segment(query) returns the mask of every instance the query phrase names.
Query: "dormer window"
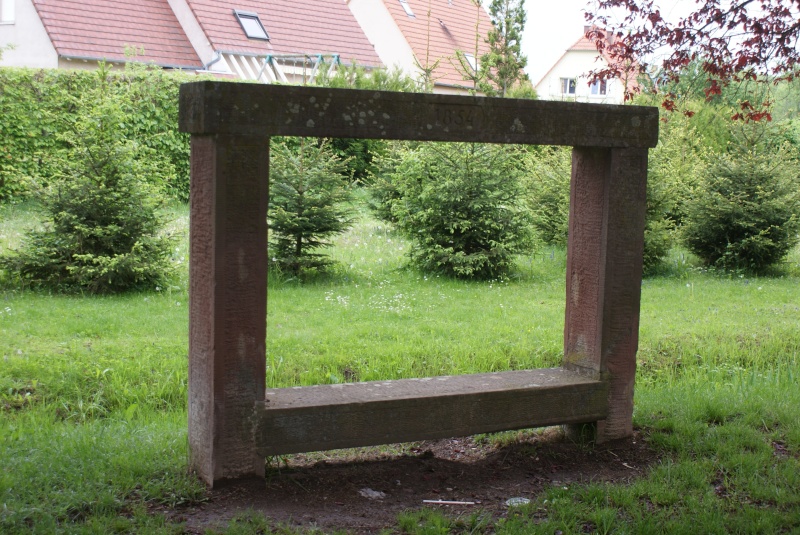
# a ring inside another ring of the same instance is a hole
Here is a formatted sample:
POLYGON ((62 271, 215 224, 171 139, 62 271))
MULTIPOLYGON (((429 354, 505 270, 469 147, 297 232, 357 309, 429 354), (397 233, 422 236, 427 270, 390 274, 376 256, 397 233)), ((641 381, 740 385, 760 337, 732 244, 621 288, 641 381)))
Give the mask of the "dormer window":
POLYGON ((409 17, 411 17, 415 18, 415 15, 413 11, 407 1, 408 0, 399 0, 400 3, 406 13, 409 17))
POLYGON ((235 15, 247 37, 251 39, 268 40, 270 39, 257 13, 234 10, 235 15))

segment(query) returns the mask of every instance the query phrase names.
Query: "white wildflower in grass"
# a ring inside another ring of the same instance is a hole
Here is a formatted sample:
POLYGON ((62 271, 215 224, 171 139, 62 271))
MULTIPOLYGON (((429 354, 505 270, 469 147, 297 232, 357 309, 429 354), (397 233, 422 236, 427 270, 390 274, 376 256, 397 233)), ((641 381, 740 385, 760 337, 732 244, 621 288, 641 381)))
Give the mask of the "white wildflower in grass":
POLYGON ((393 295, 377 294, 371 297, 369 301, 369 307, 374 310, 385 312, 396 313, 410 312, 412 308, 410 301, 414 301, 414 297, 410 298, 402 293, 398 293, 393 295))
POLYGON ((333 291, 326 292, 324 297, 325 301, 331 302, 344 307, 349 307, 349 296, 335 295, 333 291))

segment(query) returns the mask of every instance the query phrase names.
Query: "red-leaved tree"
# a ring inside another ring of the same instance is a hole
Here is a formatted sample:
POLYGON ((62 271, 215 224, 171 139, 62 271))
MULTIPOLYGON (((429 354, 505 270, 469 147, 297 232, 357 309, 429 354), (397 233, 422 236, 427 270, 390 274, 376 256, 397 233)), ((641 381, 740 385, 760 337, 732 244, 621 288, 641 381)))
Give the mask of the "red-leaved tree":
MULTIPOLYGON (((677 20, 669 20, 663 16, 659 7, 653 0, 595 0, 587 7, 586 18, 593 28, 587 35, 594 40, 599 50, 612 59, 607 67, 593 73, 598 80, 618 77, 622 74, 620 66, 636 64, 642 73, 652 66, 658 68, 662 80, 677 82, 686 68, 693 63, 699 64, 704 80, 705 95, 709 100, 720 94, 726 85, 737 82, 775 83, 792 80, 800 75, 800 0, 697 0, 691 13, 677 20)), ((769 98, 754 102, 743 98, 738 104, 740 109, 732 118, 750 121, 771 120, 769 98)), ((668 111, 676 108, 676 94, 666 93, 663 104, 668 111)), ((634 96, 628 92, 626 100, 634 96)))

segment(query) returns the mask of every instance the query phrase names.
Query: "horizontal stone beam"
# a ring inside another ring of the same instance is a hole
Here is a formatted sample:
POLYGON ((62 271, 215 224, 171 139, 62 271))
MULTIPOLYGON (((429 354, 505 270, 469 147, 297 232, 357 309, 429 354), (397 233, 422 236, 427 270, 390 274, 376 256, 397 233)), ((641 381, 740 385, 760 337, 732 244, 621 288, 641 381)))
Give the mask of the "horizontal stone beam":
POLYGON ((265 402, 255 404, 255 441, 258 454, 265 456, 453 437, 551 425, 594 422, 606 418, 608 384, 561 368, 553 368, 483 374, 274 389, 267 389, 265 402))
POLYGON ((263 136, 295 136, 501 143, 605 147, 656 147, 658 131, 658 109, 651 107, 608 105, 567 102, 343 89, 209 81, 182 84, 180 91, 180 130, 193 134, 229 134, 263 136))

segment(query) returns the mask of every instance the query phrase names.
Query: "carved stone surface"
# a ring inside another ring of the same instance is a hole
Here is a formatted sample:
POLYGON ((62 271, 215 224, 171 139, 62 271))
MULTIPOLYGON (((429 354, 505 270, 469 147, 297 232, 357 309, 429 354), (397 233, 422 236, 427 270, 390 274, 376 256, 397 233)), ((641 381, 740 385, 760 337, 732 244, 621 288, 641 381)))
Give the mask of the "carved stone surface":
POLYGON ((657 144, 658 112, 656 108, 513 99, 338 89, 295 86, 278 86, 204 81, 181 86, 181 130, 194 134, 229 133, 270 136, 274 135, 448 141, 606 147, 653 147, 657 144))
POLYGON ((257 411, 256 438, 259 453, 263 456, 453 437, 557 424, 591 422, 605 417, 608 412, 608 384, 561 368, 495 373, 277 389, 268 389, 265 401, 257 411))
POLYGON ((189 440, 192 468, 209 484, 218 479, 263 471, 263 458, 259 460, 255 454, 251 421, 254 403, 264 399, 265 378, 267 235, 266 218, 268 191, 269 139, 240 136, 220 135, 216 136, 194 136, 192 140, 190 234, 189 440))
POLYGON ((191 191, 189 408, 190 466, 210 485, 221 479, 263 473, 265 455, 494 431, 544 425, 595 423, 598 442, 631 436, 638 331, 648 149, 658 142, 658 110, 653 108, 268 85, 204 81, 181 86, 181 130, 192 134, 191 191), (265 392, 265 364, 269 137, 275 135, 566 145, 573 147, 564 339, 565 353, 562 368, 456 377, 303 388, 265 392))
POLYGON ((576 148, 573 152, 567 273, 567 288, 564 365, 609 382, 609 414, 605 420, 598 422, 597 441, 601 442, 632 435, 633 388, 636 366, 646 201, 647 149, 616 149, 576 148))

